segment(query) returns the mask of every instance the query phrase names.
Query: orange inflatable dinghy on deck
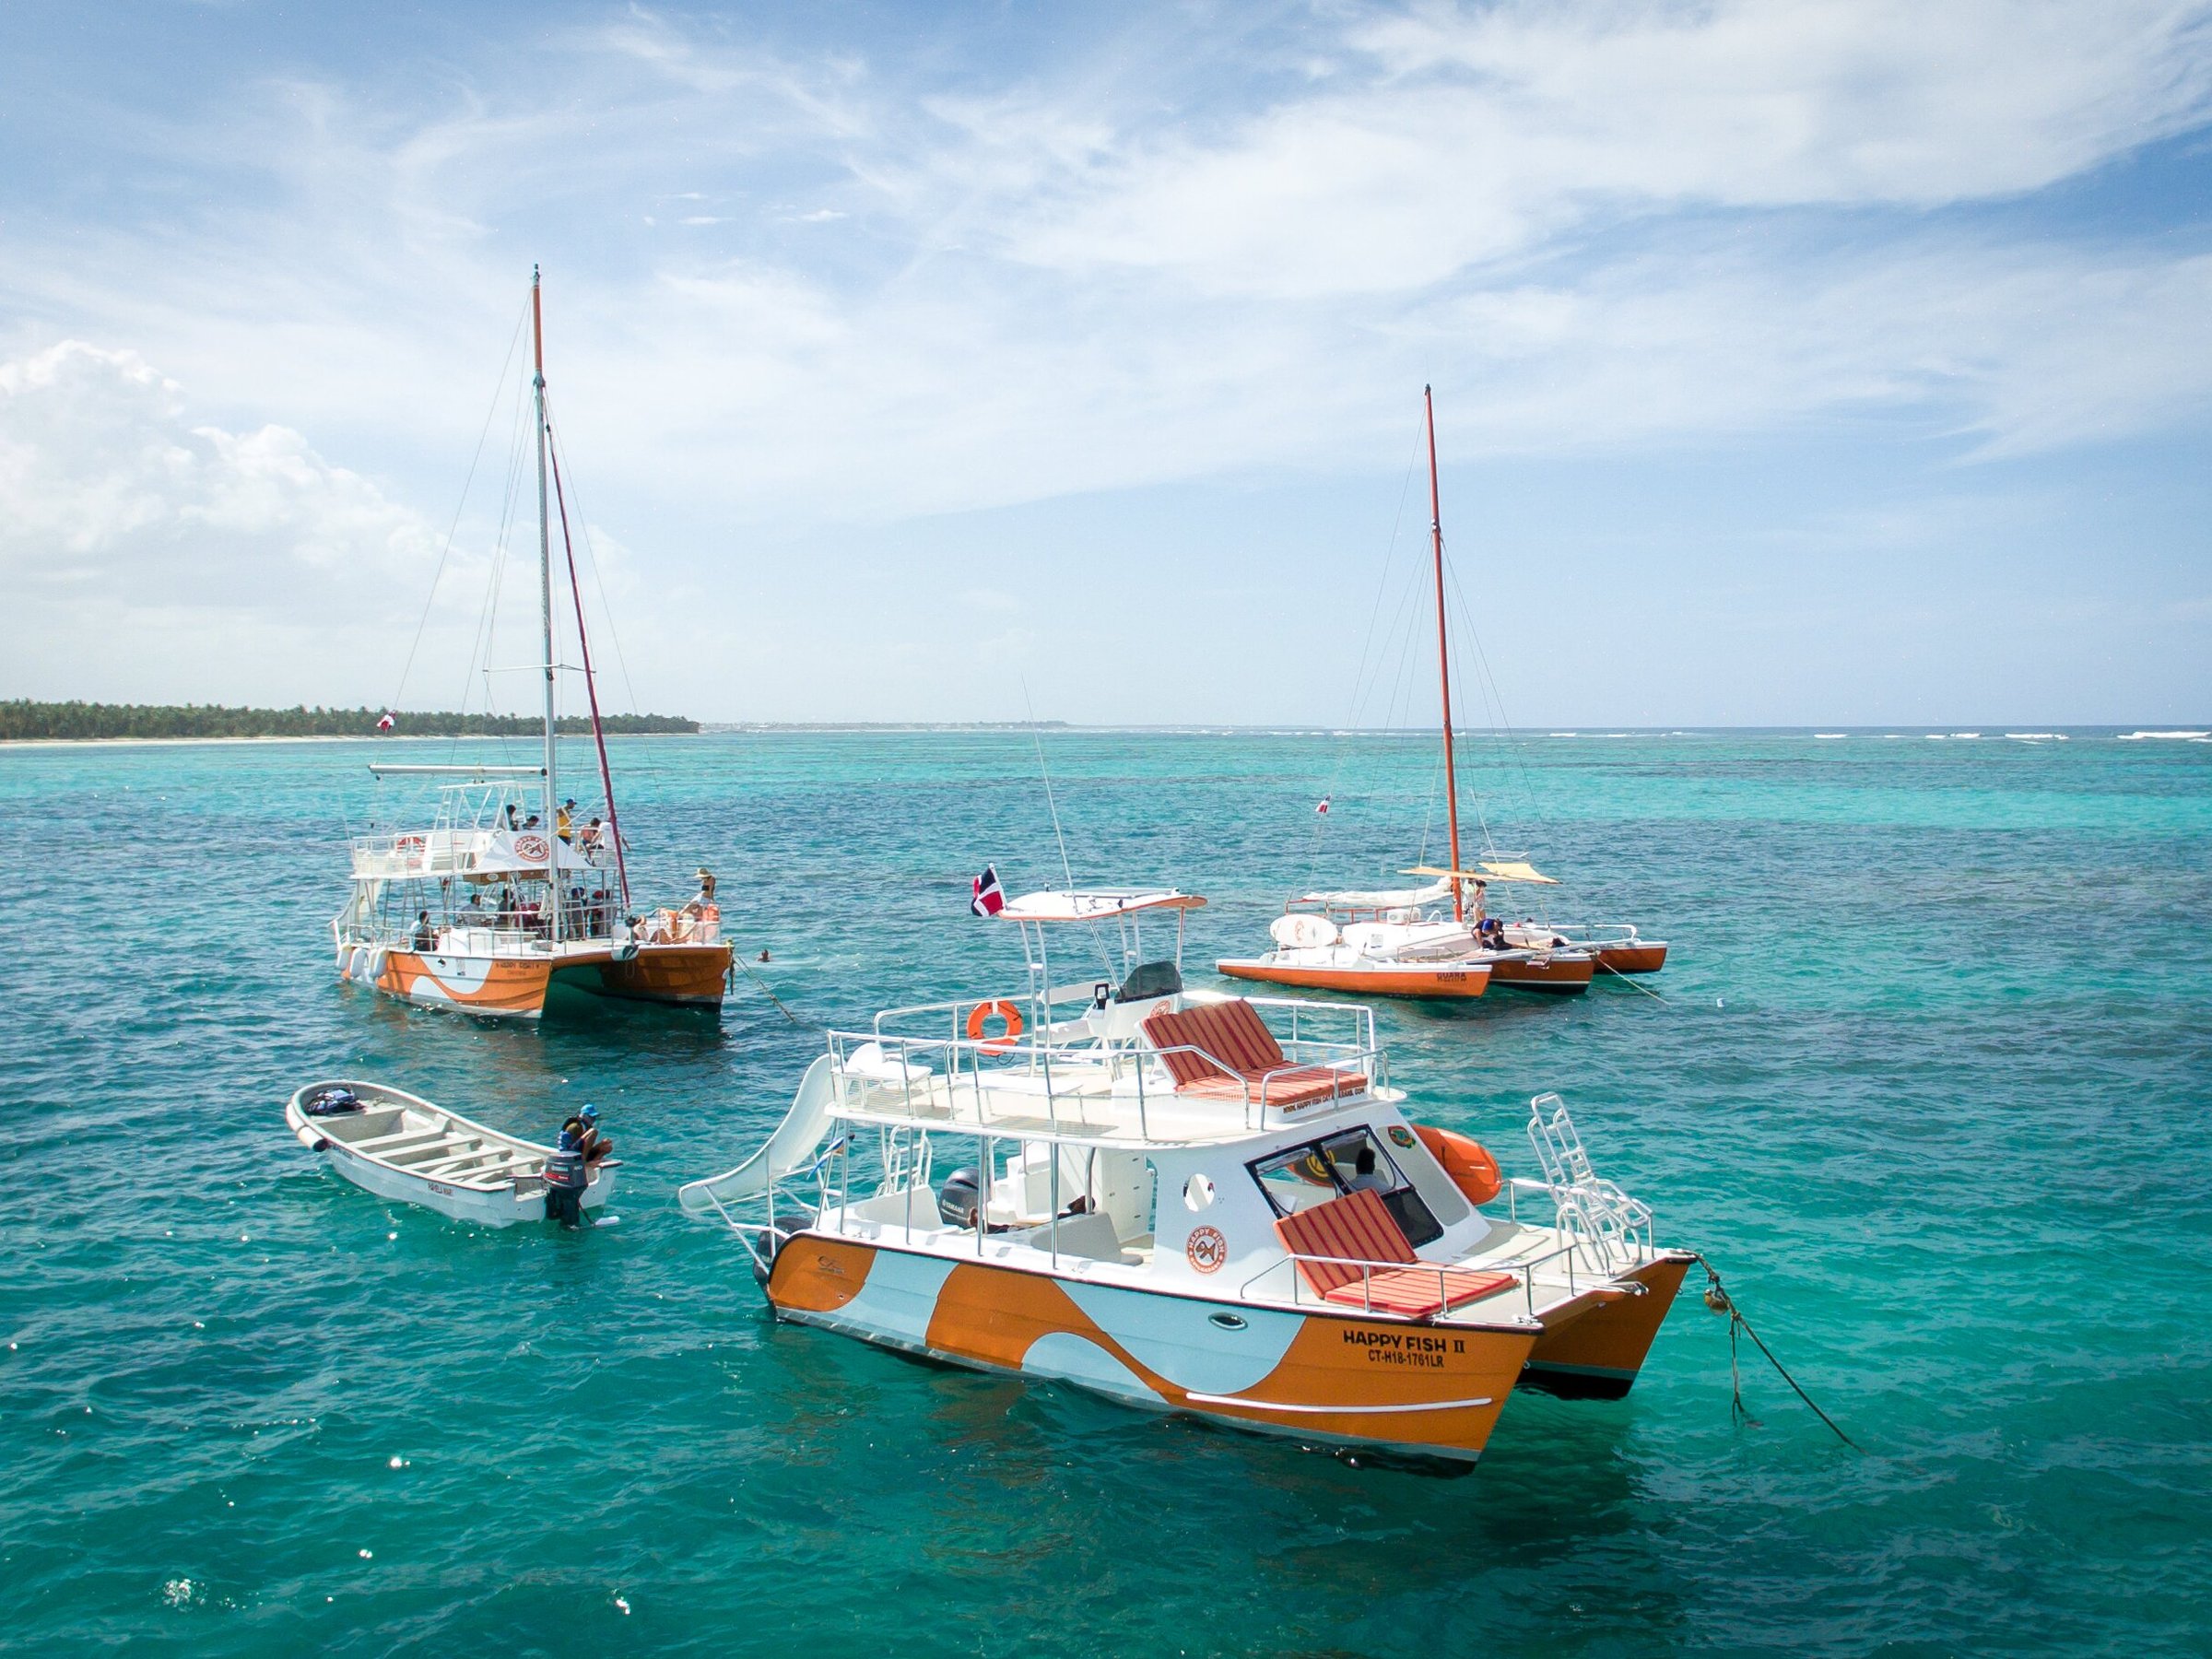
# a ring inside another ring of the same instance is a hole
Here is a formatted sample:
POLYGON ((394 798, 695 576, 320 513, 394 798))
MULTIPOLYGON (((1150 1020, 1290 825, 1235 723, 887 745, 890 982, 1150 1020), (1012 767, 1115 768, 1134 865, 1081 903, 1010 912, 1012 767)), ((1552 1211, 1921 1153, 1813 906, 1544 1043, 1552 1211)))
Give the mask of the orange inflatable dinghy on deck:
POLYGON ((1497 1162, 1485 1147, 1470 1137, 1426 1124, 1412 1124, 1415 1134, 1470 1203, 1479 1206, 1495 1199, 1502 1189, 1502 1178, 1497 1162))

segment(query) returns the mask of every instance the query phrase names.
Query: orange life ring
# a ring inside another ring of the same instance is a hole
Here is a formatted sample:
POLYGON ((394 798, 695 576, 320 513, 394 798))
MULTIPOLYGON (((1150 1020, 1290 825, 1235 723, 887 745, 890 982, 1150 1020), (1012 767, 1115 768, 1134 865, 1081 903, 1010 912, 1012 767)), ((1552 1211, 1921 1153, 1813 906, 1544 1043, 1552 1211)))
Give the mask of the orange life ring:
POLYGON ((1413 1124, 1413 1131, 1470 1203, 1479 1206, 1497 1198, 1503 1184, 1499 1166, 1488 1149, 1470 1137, 1427 1124, 1413 1124))
POLYGON ((976 1041, 982 1052, 994 1055, 1010 1052, 1025 1028, 1020 1011, 1013 1002, 1001 998, 980 1004, 973 1007, 966 1019, 966 1031, 969 1038, 976 1041), (1001 1036, 985 1038, 986 1022, 993 1018, 1003 1019, 1006 1029, 1001 1036))

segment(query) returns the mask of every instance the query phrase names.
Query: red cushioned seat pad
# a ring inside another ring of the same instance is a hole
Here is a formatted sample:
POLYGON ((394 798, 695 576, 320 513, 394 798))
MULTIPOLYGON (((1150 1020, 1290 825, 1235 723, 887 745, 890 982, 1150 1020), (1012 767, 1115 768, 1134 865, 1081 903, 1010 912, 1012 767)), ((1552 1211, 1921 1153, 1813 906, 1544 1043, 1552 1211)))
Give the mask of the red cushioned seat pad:
POLYGON ((1194 1006, 1179 1013, 1162 1009, 1147 1018, 1143 1027, 1176 1082, 1178 1093, 1241 1100, 1254 1095, 1265 1105, 1295 1106, 1365 1089, 1367 1077, 1317 1066, 1289 1068, 1277 1041, 1248 1000, 1233 999, 1222 1003, 1194 1006))
POLYGON ((1409 1267, 1375 1269, 1364 1287, 1358 1278, 1324 1292, 1325 1299, 1336 1304, 1391 1312, 1412 1318, 1427 1318, 1492 1294, 1517 1282, 1511 1273, 1409 1267))
POLYGON ((1347 1259, 1297 1262, 1298 1270, 1316 1293, 1326 1296, 1338 1287, 1358 1282, 1365 1270, 1356 1264, 1370 1262, 1414 1264, 1418 1259, 1402 1229, 1375 1193, 1364 1190, 1337 1197, 1278 1219, 1275 1225, 1279 1238, 1292 1255, 1347 1259))

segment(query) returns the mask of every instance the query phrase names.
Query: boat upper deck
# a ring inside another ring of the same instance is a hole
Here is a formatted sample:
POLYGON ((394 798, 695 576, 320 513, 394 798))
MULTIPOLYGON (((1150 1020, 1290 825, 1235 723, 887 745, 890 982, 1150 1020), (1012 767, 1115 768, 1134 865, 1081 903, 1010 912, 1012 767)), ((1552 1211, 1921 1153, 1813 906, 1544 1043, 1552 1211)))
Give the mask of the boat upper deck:
POLYGON ((1387 1057, 1374 1043, 1371 1010, 1296 999, 1244 999, 1194 993, 1145 1005, 1105 1005, 1036 1031, 980 1035, 1012 1005, 984 1001, 924 1005, 879 1015, 873 1031, 832 1031, 829 1038, 834 1116, 853 1123, 974 1131, 978 1135, 1131 1147, 1175 1147, 1230 1142, 1322 1119, 1372 1100, 1402 1098, 1387 1085, 1387 1057), (1260 1022, 1263 1006, 1290 1028, 1286 1037, 1260 1022), (1335 1039, 1306 1034, 1319 1024, 1339 1031, 1335 1039), (951 1034, 916 1034, 921 1025, 951 1034))

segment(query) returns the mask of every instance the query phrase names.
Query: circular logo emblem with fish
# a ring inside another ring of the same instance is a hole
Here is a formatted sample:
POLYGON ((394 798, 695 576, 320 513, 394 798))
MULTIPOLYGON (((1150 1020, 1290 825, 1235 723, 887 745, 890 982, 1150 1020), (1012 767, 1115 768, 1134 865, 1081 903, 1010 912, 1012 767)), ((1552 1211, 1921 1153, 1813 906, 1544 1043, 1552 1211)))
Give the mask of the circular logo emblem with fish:
POLYGON ((1186 1256, 1194 1271, 1203 1274, 1209 1274, 1218 1269, 1226 1261, 1227 1248, 1225 1237, 1219 1230, 1210 1226, 1200 1226, 1189 1234, 1186 1243, 1186 1256))
POLYGON ((524 858, 535 860, 545 858, 548 851, 547 841, 541 836, 532 834, 518 837, 514 844, 518 855, 524 858))
POLYGON ((1388 1130, 1389 1138, 1401 1148, 1411 1148, 1415 1143, 1416 1137, 1412 1132, 1403 1125, 1391 1125, 1388 1130))

